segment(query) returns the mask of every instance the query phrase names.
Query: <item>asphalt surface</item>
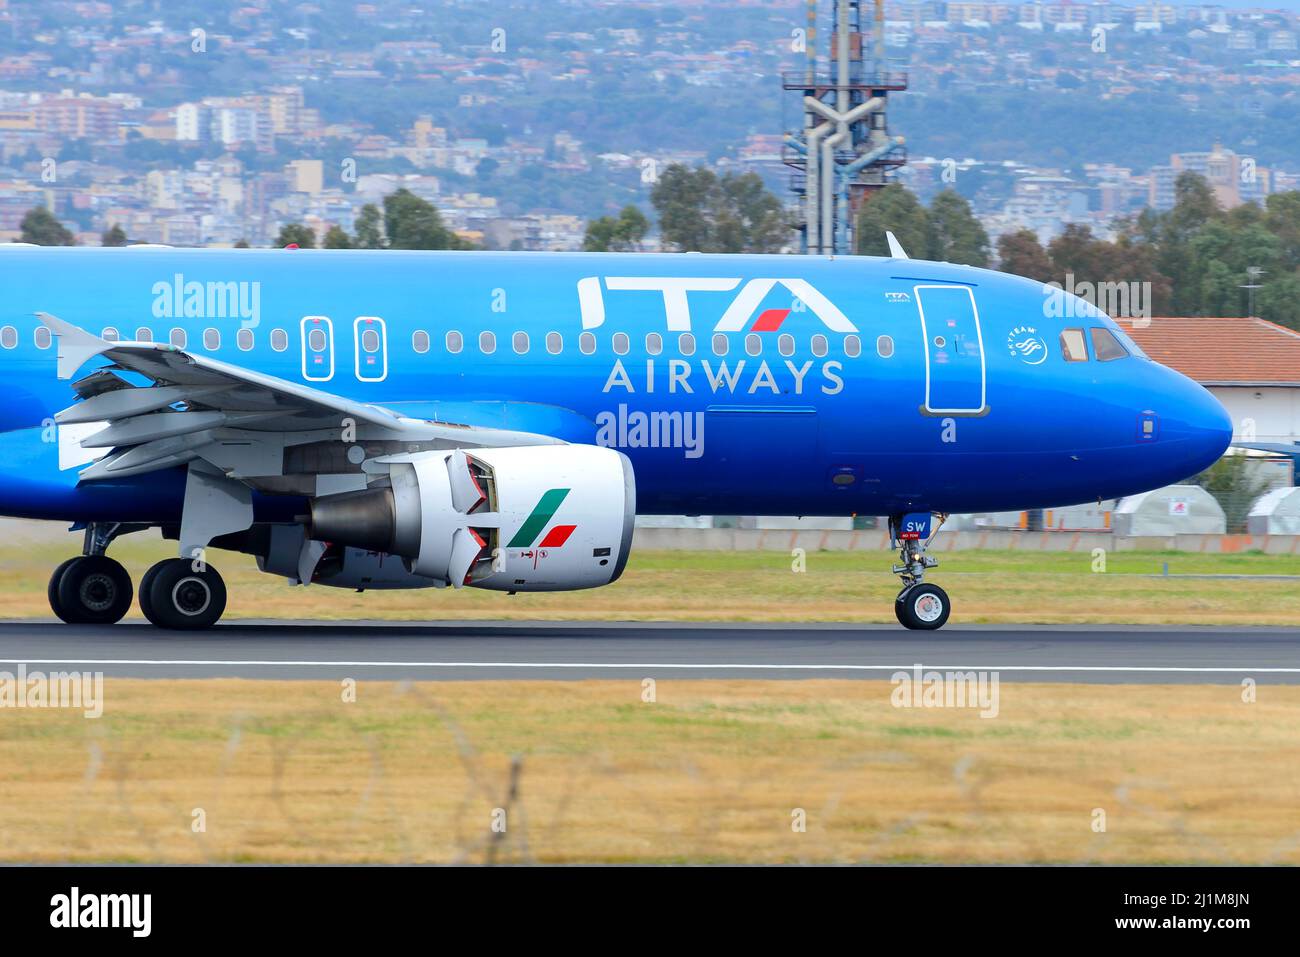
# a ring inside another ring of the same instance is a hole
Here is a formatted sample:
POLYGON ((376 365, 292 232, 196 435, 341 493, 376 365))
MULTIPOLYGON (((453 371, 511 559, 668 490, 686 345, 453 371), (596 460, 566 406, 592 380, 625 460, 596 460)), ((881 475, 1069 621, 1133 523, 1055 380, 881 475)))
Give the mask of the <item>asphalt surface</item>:
POLYGON ((419 624, 384 622, 295 623, 244 620, 224 623, 205 633, 163 632, 141 622, 98 627, 35 621, 0 622, 0 672, 14 673, 19 663, 33 669, 101 671, 107 675, 159 678, 239 677, 272 679, 469 680, 502 679, 569 680, 601 678, 889 679, 896 671, 913 669, 999 672, 1000 680, 1102 683, 1239 683, 1248 676, 1261 684, 1300 684, 1300 628, 1220 628, 1124 626, 956 626, 934 633, 911 633, 893 625, 785 624, 432 622, 419 624))

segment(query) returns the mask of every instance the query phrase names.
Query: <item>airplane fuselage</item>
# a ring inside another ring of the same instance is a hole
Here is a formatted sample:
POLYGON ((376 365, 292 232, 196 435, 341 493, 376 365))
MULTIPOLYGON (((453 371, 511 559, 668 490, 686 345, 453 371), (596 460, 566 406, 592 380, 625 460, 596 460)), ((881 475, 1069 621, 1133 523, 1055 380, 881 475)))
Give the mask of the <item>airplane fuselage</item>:
MULTIPOLYGON (((1023 509, 1116 497, 1184 479, 1210 464, 1225 448, 1232 427, 1219 404, 1199 385, 1136 353, 1101 362, 1111 337, 1131 354, 1137 350, 1107 317, 1034 282, 992 271, 912 260, 820 257, 283 250, 60 249, 0 248, 0 364, 7 392, 0 413, 0 513, 77 521, 175 522, 180 514, 185 469, 108 482, 77 484, 94 453, 78 448, 79 434, 51 420, 74 396, 55 376, 56 344, 33 315, 42 310, 107 338, 152 340, 422 419, 531 432, 621 449, 634 464, 640 513, 849 515, 1023 509)), ((292 516, 301 505, 258 496, 259 519, 292 516)))

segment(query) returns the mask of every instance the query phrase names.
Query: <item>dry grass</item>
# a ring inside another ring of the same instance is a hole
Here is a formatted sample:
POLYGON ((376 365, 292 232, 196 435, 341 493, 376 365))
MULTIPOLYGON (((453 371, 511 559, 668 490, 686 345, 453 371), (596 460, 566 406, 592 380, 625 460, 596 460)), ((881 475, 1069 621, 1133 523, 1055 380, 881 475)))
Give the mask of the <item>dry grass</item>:
MULTIPOLYGON (((899 585, 889 571, 890 553, 808 553, 805 573, 794 573, 787 553, 635 552, 621 581, 605 588, 571 593, 505 595, 476 589, 354 593, 343 589, 289 586, 283 579, 260 574, 249 556, 214 551, 209 559, 224 575, 231 591, 227 618, 384 619, 498 619, 828 621, 893 622, 892 602, 899 585)), ((954 595, 954 622, 1033 623, 1086 622, 1291 625, 1300 620, 1300 590, 1297 581, 1177 578, 1181 574, 1300 575, 1300 556, 1112 553, 1106 574, 1094 574, 1090 554, 1007 552, 956 552, 941 556, 941 567, 929 577, 954 595), (1155 578, 1167 561, 1175 577, 1155 578)), ((80 548, 70 540, 67 544, 27 543, 0 546, 0 617, 49 617, 45 588, 50 569, 80 548)), ((174 556, 174 544, 141 537, 125 537, 113 546, 112 555, 127 564, 136 582, 153 561, 174 556)))
POLYGON ((97 722, 66 711, 0 711, 0 763, 5 768, 0 820, 0 859, 13 861, 484 861, 616 861, 1300 862, 1300 687, 1261 687, 1257 704, 1244 704, 1236 686, 1105 686, 1002 684, 1000 716, 982 720, 973 711, 895 709, 884 681, 659 681, 656 703, 642 702, 640 678, 627 681, 552 682, 362 683, 355 703, 343 703, 339 684, 327 682, 107 680, 105 716, 97 722), (492 846, 492 809, 508 805, 508 831, 492 846), (518 755, 518 801, 507 802, 511 757, 518 755), (806 834, 790 828, 796 807, 807 811, 806 834), (206 833, 190 829, 195 807, 206 812, 206 833), (1106 832, 1091 829, 1096 807, 1107 812, 1106 832))

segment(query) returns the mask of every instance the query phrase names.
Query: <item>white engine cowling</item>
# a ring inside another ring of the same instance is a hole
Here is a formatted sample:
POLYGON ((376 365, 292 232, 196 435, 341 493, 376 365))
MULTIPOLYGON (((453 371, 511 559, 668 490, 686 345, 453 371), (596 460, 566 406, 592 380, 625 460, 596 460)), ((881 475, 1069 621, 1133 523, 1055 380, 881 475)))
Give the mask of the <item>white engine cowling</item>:
POLYGON ((391 486, 313 500, 311 538, 401 555, 412 573, 459 587, 466 585, 508 591, 572 590, 609 584, 621 575, 630 550, 635 513, 635 485, 631 462, 617 450, 585 445, 550 445, 409 453, 375 459, 371 468, 387 469, 391 486))

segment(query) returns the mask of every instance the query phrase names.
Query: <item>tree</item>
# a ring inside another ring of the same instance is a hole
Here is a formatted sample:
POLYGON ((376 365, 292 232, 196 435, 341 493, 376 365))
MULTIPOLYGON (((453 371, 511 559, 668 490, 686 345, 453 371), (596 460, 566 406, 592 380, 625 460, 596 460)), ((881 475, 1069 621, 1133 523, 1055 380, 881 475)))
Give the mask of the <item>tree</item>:
POLYGON ((974 216, 968 201, 952 189, 944 189, 932 200, 928 215, 930 229, 928 258, 935 261, 959 263, 985 268, 989 263, 989 238, 987 232, 974 216))
POLYGON ((110 228, 103 233, 101 239, 101 245, 105 247, 125 247, 128 243, 128 238, 121 226, 117 224, 113 224, 110 228))
POLYGON ((405 189, 400 190, 383 198, 383 220, 389 248, 398 249, 460 249, 469 248, 467 243, 450 230, 446 228, 438 211, 432 204, 405 189))
POLYGON ((707 167, 692 169, 681 164, 672 164, 663 172, 651 193, 651 201, 659 217, 660 234, 664 243, 679 251, 777 253, 788 239, 789 228, 780 200, 764 187, 760 177, 753 173, 717 175, 707 167))
POLYGON ((926 211, 913 194, 900 184, 890 184, 882 189, 873 192, 859 212, 856 228, 857 252, 862 255, 890 256, 885 233, 891 230, 909 255, 919 258, 929 255, 931 243, 929 218, 926 211))
POLYGON ((605 216, 589 222, 584 239, 584 249, 588 251, 637 251, 649 228, 649 221, 637 206, 630 204, 622 209, 618 217, 605 216))
POLYGON ((20 241, 44 246, 69 246, 76 245, 75 235, 60 223, 47 208, 40 206, 29 210, 24 216, 20 224, 21 232, 20 241))
POLYGON ((345 249, 352 248, 352 240, 348 233, 335 223, 327 232, 323 242, 323 248, 330 249, 345 249))
POLYGON ((1017 231, 1004 234, 997 240, 997 249, 999 261, 998 267, 1001 271, 1044 282, 1056 280, 1051 260, 1032 230, 1022 229, 1017 231))
POLYGON ((364 249, 380 249, 385 247, 386 243, 383 231, 383 223, 382 216, 377 206, 365 203, 355 222, 355 234, 354 247, 364 249))
POLYGON ((316 240, 314 232, 303 224, 290 223, 281 228, 276 241, 277 246, 283 248, 294 244, 300 248, 315 248, 316 240))
POLYGON ((651 193, 651 202, 658 215, 662 240, 682 251, 711 251, 713 244, 712 229, 706 218, 711 197, 718 187, 716 174, 706 168, 692 169, 682 164, 671 164, 660 176, 651 193))
POLYGON ((251 247, 246 239, 241 238, 234 244, 234 248, 246 249, 251 247))

